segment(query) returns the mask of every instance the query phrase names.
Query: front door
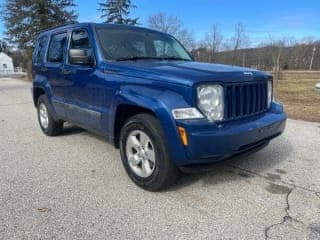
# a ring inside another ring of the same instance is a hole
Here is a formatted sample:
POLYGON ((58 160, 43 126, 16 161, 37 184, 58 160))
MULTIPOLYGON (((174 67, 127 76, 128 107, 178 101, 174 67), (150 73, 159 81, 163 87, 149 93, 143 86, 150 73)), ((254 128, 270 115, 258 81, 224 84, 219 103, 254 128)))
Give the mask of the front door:
MULTIPOLYGON (((97 68, 96 64, 88 65, 71 63, 69 55, 67 58, 66 64, 63 71, 69 86, 67 95, 66 96, 66 101, 68 105, 68 119, 85 127, 96 130, 101 130, 102 126, 101 125, 102 118, 105 114, 106 109, 105 107, 106 95, 104 80, 103 76, 97 68)), ((94 50, 91 43, 92 41, 89 36, 88 29, 83 28, 79 29, 72 30, 69 49, 78 49, 85 50, 86 53, 93 58, 93 62, 96 63, 94 50)))

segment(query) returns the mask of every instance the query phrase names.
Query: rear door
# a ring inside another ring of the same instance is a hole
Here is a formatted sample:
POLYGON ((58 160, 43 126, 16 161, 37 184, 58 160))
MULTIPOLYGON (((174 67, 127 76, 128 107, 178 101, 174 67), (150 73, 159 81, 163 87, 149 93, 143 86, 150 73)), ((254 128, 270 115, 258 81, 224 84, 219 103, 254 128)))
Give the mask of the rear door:
POLYGON ((41 35, 37 40, 36 45, 34 49, 32 60, 32 74, 34 87, 42 87, 44 86, 39 86, 41 82, 42 83, 47 82, 48 76, 46 69, 45 71, 43 65, 45 61, 46 52, 49 39, 49 35, 41 35), (39 85, 37 86, 34 85, 39 85))
POLYGON ((68 32, 58 32, 60 33, 55 33, 51 35, 45 62, 40 70, 47 76, 48 81, 51 88, 52 98, 52 102, 58 115, 64 118, 66 117, 65 104, 66 92, 68 88, 68 84, 63 73, 64 65, 66 57, 67 46, 68 40, 68 32))
POLYGON ((48 35, 44 35, 38 38, 33 54, 33 70, 34 78, 41 78, 41 80, 44 80, 46 78, 46 74, 42 71, 43 63, 44 65, 45 59, 46 51, 49 38, 48 35))

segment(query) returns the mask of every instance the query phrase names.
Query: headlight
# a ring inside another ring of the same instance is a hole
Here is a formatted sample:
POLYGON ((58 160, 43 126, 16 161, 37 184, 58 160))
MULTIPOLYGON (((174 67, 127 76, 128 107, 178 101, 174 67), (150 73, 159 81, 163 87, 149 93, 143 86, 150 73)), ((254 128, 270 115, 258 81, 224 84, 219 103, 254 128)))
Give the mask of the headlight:
POLYGON ((267 101, 268 99, 267 105, 269 109, 270 107, 272 102, 273 94, 273 85, 272 81, 268 81, 268 97, 267 101))
POLYGON ((205 114, 209 121, 218 121, 223 119, 224 117, 224 108, 223 87, 220 85, 202 85, 197 88, 197 92, 198 104, 199 109, 205 114))

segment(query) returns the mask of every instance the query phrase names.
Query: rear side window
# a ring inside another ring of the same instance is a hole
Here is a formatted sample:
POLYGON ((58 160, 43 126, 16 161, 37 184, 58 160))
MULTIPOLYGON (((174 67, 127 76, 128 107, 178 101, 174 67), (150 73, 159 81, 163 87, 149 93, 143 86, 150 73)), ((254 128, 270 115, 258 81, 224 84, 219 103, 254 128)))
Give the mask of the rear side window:
POLYGON ((44 59, 46 51, 47 44, 48 38, 47 36, 43 36, 39 38, 37 45, 34 52, 33 59, 33 63, 38 64, 42 63, 44 59))
POLYGON ((48 51, 48 59, 47 57, 48 62, 57 63, 62 63, 64 60, 66 47, 67 45, 67 33, 61 33, 59 34, 53 35, 51 39, 48 51))

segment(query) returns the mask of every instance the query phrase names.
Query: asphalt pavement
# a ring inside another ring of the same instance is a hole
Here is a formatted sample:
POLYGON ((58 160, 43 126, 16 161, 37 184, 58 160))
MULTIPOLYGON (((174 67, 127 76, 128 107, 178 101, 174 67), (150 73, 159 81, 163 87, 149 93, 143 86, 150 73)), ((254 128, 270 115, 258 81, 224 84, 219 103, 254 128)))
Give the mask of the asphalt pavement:
POLYGON ((29 82, 7 78, 0 78, 0 239, 171 239, 320 239, 320 123, 315 123, 293 120, 288 120, 285 133, 271 142, 269 146, 261 151, 249 156, 220 163, 210 172, 183 175, 175 186, 166 191, 158 193, 147 192, 135 186, 126 174, 122 165, 119 152, 106 142, 102 137, 70 125, 66 127, 63 134, 57 137, 47 137, 40 131, 31 97, 29 82))

